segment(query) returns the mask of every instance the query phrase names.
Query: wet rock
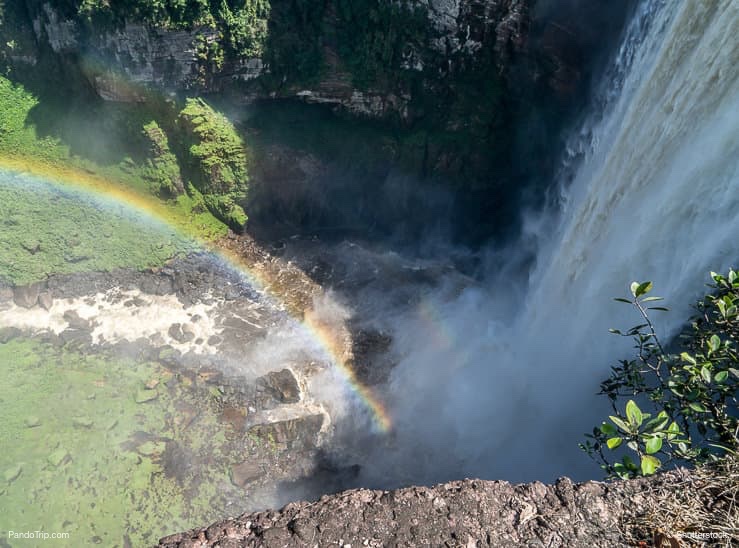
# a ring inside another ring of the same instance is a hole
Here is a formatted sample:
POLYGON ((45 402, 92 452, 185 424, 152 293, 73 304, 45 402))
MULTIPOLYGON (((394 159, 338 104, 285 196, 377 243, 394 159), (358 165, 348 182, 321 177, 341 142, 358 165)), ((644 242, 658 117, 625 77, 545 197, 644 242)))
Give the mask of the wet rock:
POLYGON ((203 367, 198 372, 198 378, 199 380, 208 384, 215 384, 220 383, 223 379, 223 373, 217 369, 208 367, 203 367))
POLYGON ((193 332, 191 326, 187 331, 183 328, 182 324, 176 323, 171 325, 168 331, 169 336, 176 341, 180 343, 185 343, 191 341, 195 336, 193 332))
POLYGON ((41 287, 39 283, 35 283, 23 286, 18 286, 13 288, 13 300, 18 307, 31 308, 37 304, 39 294, 41 287))
POLYGON ((48 291, 43 291, 39 293, 38 300, 38 304, 47 311, 50 310, 53 304, 53 299, 52 294, 48 291))
POLYGON ((299 402, 301 394, 299 384, 293 373, 290 369, 285 369, 275 372, 271 372, 256 380, 257 389, 262 395, 272 399, 276 402, 282 404, 299 402))
POLYGON ((70 309, 64 312, 63 316, 64 320, 69 324, 69 328, 76 330, 90 330, 91 326, 91 322, 90 321, 79 316, 78 312, 70 309))
POLYGON ((237 464, 231 467, 231 480, 234 485, 243 488, 250 483, 255 481, 264 475, 264 473, 261 467, 258 463, 245 461, 239 464, 237 464))
POLYGON ((231 405, 226 405, 221 415, 221 421, 231 426, 237 432, 244 430, 247 413, 246 408, 240 406, 238 407, 231 405))
POLYGON ((89 331, 76 329, 67 329, 59 334, 59 338, 62 344, 70 344, 77 348, 81 348, 92 345, 92 338, 89 331))
POLYGON ((32 428, 37 427, 41 425, 41 422, 39 418, 35 416, 29 416, 24 419, 24 425, 28 428, 32 428))
POLYGON ((68 451, 64 448, 59 448, 50 454, 47 458, 47 462, 53 466, 58 467, 72 459, 68 451))
POLYGON ((141 281, 140 288, 143 293, 160 296, 170 294, 174 292, 173 280, 167 276, 147 276, 141 281))
POLYGON ((17 464, 5 470, 3 476, 4 480, 8 483, 12 483, 14 481, 20 476, 23 470, 22 464, 17 464))
POLYGON ((3 287, 0 287, 0 303, 5 303, 13 301, 13 289, 4 285, 3 287))
POLYGON ((15 327, 4 327, 0 329, 0 344, 5 344, 11 340, 18 337, 22 334, 21 330, 15 327))
POLYGON ((324 418, 322 414, 314 414, 295 418, 262 424, 258 424, 249 428, 249 433, 271 443, 275 443, 280 444, 294 442, 301 442, 309 444, 313 444, 322 427, 324 418))
POLYGON ((173 367, 178 367, 181 356, 181 352, 176 349, 168 345, 167 345, 160 348, 158 352, 157 358, 160 363, 166 366, 173 367))
POLYGON ((158 398, 159 394, 157 390, 146 389, 142 389, 137 392, 135 398, 135 402, 140 404, 152 401, 158 398))

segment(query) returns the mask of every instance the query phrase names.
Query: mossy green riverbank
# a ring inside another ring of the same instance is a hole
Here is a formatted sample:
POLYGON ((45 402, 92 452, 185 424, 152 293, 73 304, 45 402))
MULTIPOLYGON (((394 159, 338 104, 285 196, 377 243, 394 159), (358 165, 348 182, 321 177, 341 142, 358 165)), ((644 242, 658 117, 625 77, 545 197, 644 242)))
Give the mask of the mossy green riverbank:
POLYGON ((190 379, 175 374, 156 363, 106 355, 85 355, 68 347, 60 347, 18 337, 0 345, 0 370, 4 382, 0 402, 0 438, 4 447, 0 454, 0 500, 3 540, 13 546, 34 546, 38 540, 8 540, 7 530, 69 533, 69 538, 53 542, 66 546, 144 546, 154 544, 159 536, 215 519, 226 511, 219 484, 229 483, 227 465, 230 456, 218 453, 225 429, 220 425, 214 401, 200 393, 190 379))

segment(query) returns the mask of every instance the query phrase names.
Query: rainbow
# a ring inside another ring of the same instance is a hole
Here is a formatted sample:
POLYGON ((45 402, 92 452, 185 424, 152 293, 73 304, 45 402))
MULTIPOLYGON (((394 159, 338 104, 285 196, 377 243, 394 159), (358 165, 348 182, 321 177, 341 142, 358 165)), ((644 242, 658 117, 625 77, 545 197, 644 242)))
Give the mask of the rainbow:
POLYGON ((357 377, 355 371, 343 356, 342 347, 334 330, 314 316, 310 310, 303 311, 303 317, 296 313, 275 290, 270 289, 272 285, 266 274, 252 267, 236 252, 193 237, 188 232, 187 219, 163 202, 136 190, 87 172, 64 166, 54 166, 24 158, 0 158, 0 169, 21 174, 26 173, 55 184, 72 188, 99 199, 110 201, 127 206, 155 221, 162 223, 182 237, 192 241, 218 258, 226 266, 240 275, 253 287, 285 309, 325 354, 333 368, 338 372, 353 395, 369 412, 376 430, 385 434, 392 429, 391 417, 384 405, 357 377))

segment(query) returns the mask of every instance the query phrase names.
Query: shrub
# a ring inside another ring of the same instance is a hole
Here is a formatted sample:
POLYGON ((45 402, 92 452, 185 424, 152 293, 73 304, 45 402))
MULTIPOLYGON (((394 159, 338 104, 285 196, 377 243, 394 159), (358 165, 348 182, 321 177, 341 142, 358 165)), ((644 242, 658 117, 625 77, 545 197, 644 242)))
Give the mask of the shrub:
POLYGON ((204 197, 206 204, 213 214, 237 229, 241 229, 246 221, 246 215, 239 204, 246 199, 248 188, 247 164, 244 143, 234 127, 226 117, 209 106, 203 99, 187 99, 185 107, 180 113, 178 121, 183 130, 185 145, 191 159, 190 172, 193 178, 193 184, 204 197))
POLYGON ((184 187, 177 159, 170 149, 167 136, 154 120, 143 126, 143 134, 149 144, 149 153, 144 165, 143 176, 149 184, 152 191, 163 197, 174 197, 184 192, 184 187))
POLYGON ((650 315, 651 311, 667 311, 664 307, 650 305, 662 298, 647 295, 652 289, 652 282, 631 283, 631 298, 615 300, 634 306, 644 322, 624 332, 612 329, 616 335, 634 338, 637 358, 622 361, 612 369, 611 377, 601 384, 601 393, 610 399, 614 413, 588 436, 581 448, 598 462, 609 477, 629 478, 640 475, 650 475, 667 462, 682 462, 695 464, 716 460, 727 453, 736 454, 739 449, 739 361, 737 351, 739 336, 739 274, 731 269, 727 276, 711 272, 713 291, 695 305, 696 315, 676 343, 677 351, 669 353, 657 336, 650 315), (619 402, 630 397, 622 412, 619 402), (618 453, 622 454, 621 460, 613 460, 618 453), (643 412, 648 407, 651 413, 643 412))

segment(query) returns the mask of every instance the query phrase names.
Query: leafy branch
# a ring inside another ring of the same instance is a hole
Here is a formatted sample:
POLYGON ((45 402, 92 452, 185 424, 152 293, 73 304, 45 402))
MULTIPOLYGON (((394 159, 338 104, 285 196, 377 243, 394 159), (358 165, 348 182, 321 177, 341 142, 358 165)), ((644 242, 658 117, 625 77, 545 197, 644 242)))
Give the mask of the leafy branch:
POLYGON ((647 295, 653 288, 652 282, 633 282, 630 287, 631 297, 614 299, 635 308, 643 322, 624 332, 617 329, 609 330, 614 334, 631 338, 635 341, 636 358, 622 361, 612 368, 610 378, 601 383, 601 393, 609 398, 614 414, 588 434, 580 447, 599 463, 609 477, 629 478, 641 475, 651 475, 668 462, 700 463, 715 460, 727 453, 736 453, 739 449, 739 364, 736 347, 739 336, 739 274, 731 269, 727 277, 711 272, 711 292, 695 306, 697 313, 688 329, 680 337, 682 347, 680 353, 668 353, 657 335, 650 311, 668 312, 666 307, 650 305, 664 299, 647 295), (619 402, 625 398, 629 398, 622 413, 619 402), (643 412, 649 406, 651 413, 643 412))

